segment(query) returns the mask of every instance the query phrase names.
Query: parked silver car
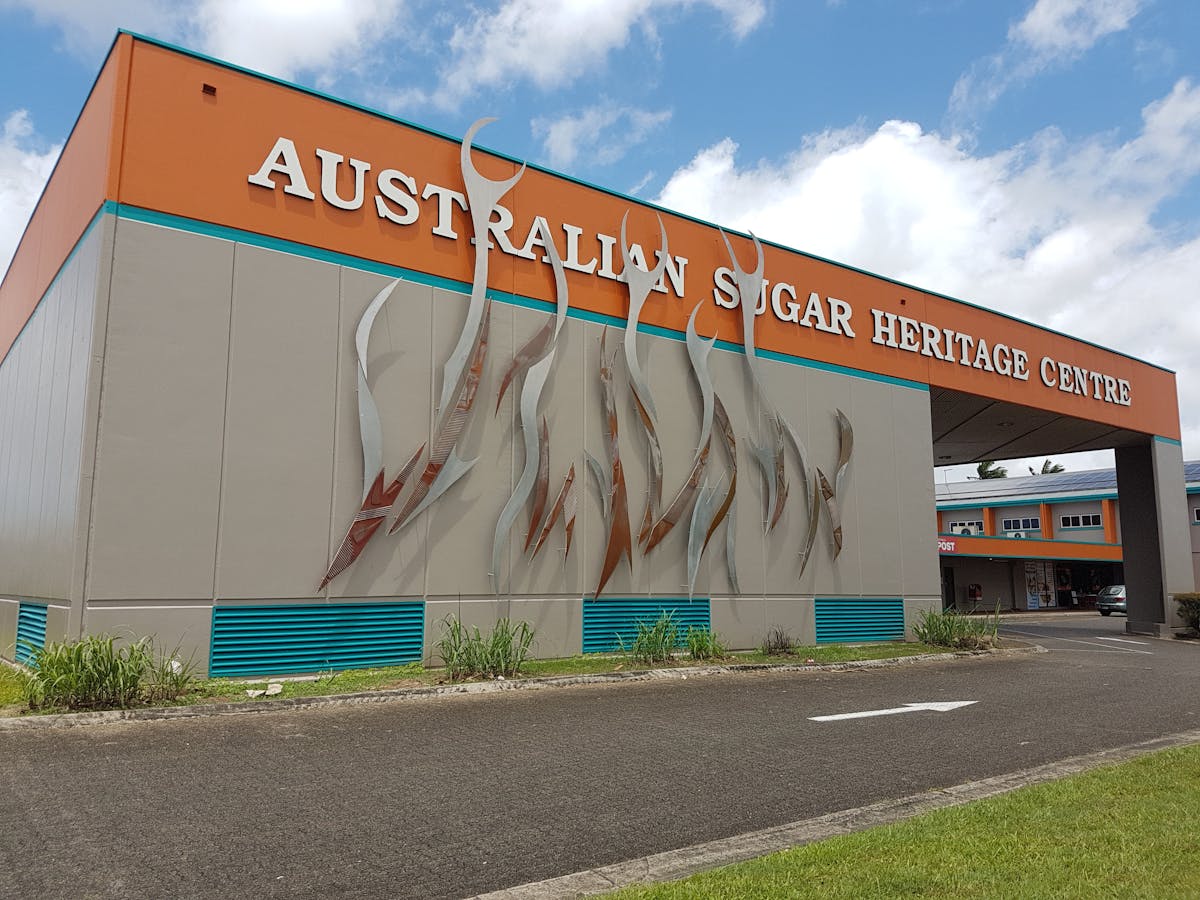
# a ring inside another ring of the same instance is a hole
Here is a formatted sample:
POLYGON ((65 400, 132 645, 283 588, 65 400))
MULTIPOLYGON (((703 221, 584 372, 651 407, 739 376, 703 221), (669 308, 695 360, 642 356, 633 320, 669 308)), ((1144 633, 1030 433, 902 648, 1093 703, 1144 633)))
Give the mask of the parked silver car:
POLYGON ((1097 597, 1096 609, 1104 616, 1108 616, 1112 613, 1116 612, 1127 615, 1126 600, 1126 589, 1124 585, 1112 585, 1102 589, 1097 597))

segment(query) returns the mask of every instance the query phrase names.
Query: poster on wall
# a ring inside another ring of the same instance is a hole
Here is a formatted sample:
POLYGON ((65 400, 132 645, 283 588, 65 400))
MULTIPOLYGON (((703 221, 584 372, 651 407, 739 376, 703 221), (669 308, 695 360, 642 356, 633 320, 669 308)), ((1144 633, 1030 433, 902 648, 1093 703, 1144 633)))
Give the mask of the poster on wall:
POLYGON ((1038 581, 1041 567, 1037 561, 1031 560, 1025 560, 1026 608, 1030 610, 1039 609, 1041 596, 1038 586, 1038 581))

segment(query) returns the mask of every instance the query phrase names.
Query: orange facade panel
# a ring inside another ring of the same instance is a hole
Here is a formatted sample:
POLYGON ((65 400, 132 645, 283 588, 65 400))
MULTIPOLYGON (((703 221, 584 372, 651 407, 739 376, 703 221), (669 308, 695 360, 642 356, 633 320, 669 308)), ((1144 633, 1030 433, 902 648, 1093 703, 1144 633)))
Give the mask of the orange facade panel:
MULTIPOLYGON (((467 282, 471 275, 470 221, 465 207, 457 141, 149 41, 119 38, 27 238, 56 266, 102 199, 467 282), (127 96, 123 115, 110 113, 127 96), (128 60, 128 81, 118 78, 128 60)), ((755 340, 762 350, 916 383, 945 387, 1169 438, 1179 438, 1175 377, 1168 371, 1007 317, 777 246, 768 246, 755 340)), ((553 297, 551 270, 542 257, 541 241, 553 240, 567 263, 572 306, 579 311, 624 319, 627 306, 618 238, 623 214, 629 213, 628 238, 651 263, 659 242, 658 213, 645 204, 532 168, 503 200, 512 220, 498 223, 489 270, 491 288, 547 301, 553 297)), ((742 325, 728 273, 730 260, 718 228, 664 211, 672 271, 644 309, 642 322, 681 333, 696 306, 700 333, 741 344, 742 325)), ((46 273, 28 271, 25 259, 11 273, 20 301, 5 299, 0 318, 0 340, 10 340, 27 317, 46 273)), ((513 161, 476 151, 475 163, 489 178, 508 176, 519 168, 513 161)), ((730 237, 744 268, 754 269, 754 249, 749 238, 730 237)))
POLYGON ((115 162, 120 152, 120 112, 123 108, 132 37, 121 35, 96 81, 26 229, 0 287, 0 358, 1 362, 104 200, 117 195, 115 162))
POLYGON ((942 536, 938 538, 939 554, 946 556, 962 555, 979 557, 1029 559, 1089 560, 1118 562, 1122 560, 1122 546, 1116 545, 1065 541, 1025 540, 1000 537, 964 536, 942 536))

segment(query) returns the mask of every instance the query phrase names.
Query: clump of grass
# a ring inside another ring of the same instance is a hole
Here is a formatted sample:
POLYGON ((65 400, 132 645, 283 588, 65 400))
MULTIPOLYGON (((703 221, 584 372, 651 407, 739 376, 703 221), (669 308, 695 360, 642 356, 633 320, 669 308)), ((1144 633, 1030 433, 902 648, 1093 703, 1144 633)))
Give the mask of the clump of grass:
POLYGON ((618 643, 620 650, 634 661, 649 664, 668 662, 674 660, 674 651, 679 643, 679 628, 671 612, 665 610, 651 626, 642 621, 636 622, 637 632, 631 644, 627 648, 624 641, 618 637, 618 643))
POLYGON ((92 635, 77 641, 51 642, 40 648, 26 644, 30 652, 29 668, 22 681, 23 698, 30 709, 64 708, 69 709, 126 708, 144 703, 175 700, 192 689, 196 681, 194 664, 179 663, 176 653, 156 656, 151 638, 147 636, 119 647, 115 638, 107 635, 92 635))
POLYGON ((967 650, 990 649, 998 644, 999 613, 981 618, 965 616, 952 609, 942 611, 932 610, 922 610, 920 620, 913 628, 914 634, 921 642, 935 646, 967 650))
POLYGON ((709 628, 703 628, 689 627, 685 639, 689 654, 694 660, 720 659, 727 655, 726 647, 721 643, 717 634, 709 628))
POLYGON ((445 629, 443 636, 436 642, 438 654, 442 659, 452 681, 475 677, 512 677, 518 675, 527 658, 536 630, 526 622, 513 623, 506 618, 499 620, 491 631, 485 637, 477 627, 469 629, 453 616, 448 616, 443 622, 445 629))
POLYGON ((790 634, 783 628, 776 626, 768 630, 760 649, 764 655, 773 656, 791 656, 795 650, 795 644, 790 634))

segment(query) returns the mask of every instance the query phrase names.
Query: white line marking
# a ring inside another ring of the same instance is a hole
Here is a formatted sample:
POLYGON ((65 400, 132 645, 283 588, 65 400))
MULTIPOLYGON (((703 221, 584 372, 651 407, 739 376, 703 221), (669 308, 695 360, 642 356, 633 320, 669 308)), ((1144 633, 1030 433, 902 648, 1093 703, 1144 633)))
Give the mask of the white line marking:
POLYGON ((1140 641, 1135 641, 1112 637, 1098 637, 1097 640, 1109 641, 1132 644, 1139 646, 1144 646, 1148 644, 1148 642, 1140 641))
POLYGON ((1107 645, 1092 643, 1094 642, 1059 637, 1052 635, 1041 634, 1019 631, 1014 631, 1011 633, 1052 640, 1102 647, 1111 651, 1125 652, 1148 655, 1154 655, 1151 651, 1138 650, 1124 647, 1111 647, 1107 645))
POLYGON ((901 707, 813 717, 808 717, 811 721, 825 722, 893 715, 921 711, 933 711, 944 712, 949 711, 979 702, 977 701, 950 701, 942 702, 908 703, 901 707))

